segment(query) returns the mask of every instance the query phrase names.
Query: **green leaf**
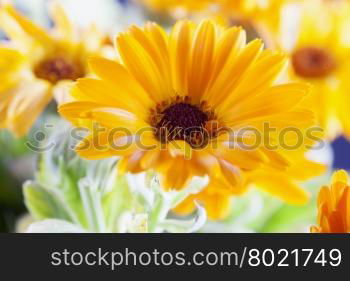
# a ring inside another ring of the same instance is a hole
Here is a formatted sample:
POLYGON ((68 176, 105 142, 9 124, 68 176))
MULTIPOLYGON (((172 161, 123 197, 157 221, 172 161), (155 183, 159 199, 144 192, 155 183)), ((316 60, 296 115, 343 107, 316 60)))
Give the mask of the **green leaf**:
POLYGON ((57 203, 52 194, 42 187, 34 182, 29 181, 24 184, 23 190, 25 201, 26 206, 35 219, 40 220, 51 218, 59 217, 67 219, 69 218, 68 214, 63 210, 61 208, 57 203))
POLYGON ((87 219, 84 210, 79 190, 79 180, 78 176, 80 171, 73 170, 68 167, 67 166, 63 158, 59 158, 59 173, 60 177, 59 184, 57 184, 56 188, 62 195, 66 203, 75 215, 80 224, 87 228, 87 219))

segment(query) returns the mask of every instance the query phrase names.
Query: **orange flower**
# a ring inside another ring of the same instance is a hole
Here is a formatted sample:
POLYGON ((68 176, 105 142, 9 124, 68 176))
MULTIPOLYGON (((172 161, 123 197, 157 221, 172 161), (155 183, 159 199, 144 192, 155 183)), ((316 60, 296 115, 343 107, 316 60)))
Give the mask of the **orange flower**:
POLYGON ((76 148, 80 156, 90 159, 97 159, 120 156, 119 167, 122 172, 138 173, 154 169, 160 174, 161 182, 165 189, 181 189, 195 176, 209 175, 210 179, 219 178, 225 183, 219 186, 227 187, 232 192, 241 194, 241 185, 244 172, 258 169, 262 166, 272 166, 285 171, 291 164, 283 155, 281 151, 270 151, 266 146, 268 141, 278 144, 278 139, 264 132, 264 124, 269 124, 279 130, 293 126, 303 131, 313 125, 313 114, 307 110, 301 109, 298 105, 309 91, 309 85, 296 83, 274 84, 285 68, 286 58, 283 54, 264 49, 261 40, 255 40, 246 45, 246 33, 240 28, 234 27, 226 29, 209 20, 196 25, 188 21, 179 21, 168 35, 159 25, 147 23, 144 28, 133 26, 126 32, 119 35, 116 41, 121 61, 116 61, 95 57, 90 59, 91 70, 99 77, 79 79, 71 92, 74 101, 60 106, 59 112, 76 126, 88 127, 90 133, 76 148), (254 139, 250 133, 242 138, 241 131, 247 128, 256 128, 266 142, 260 142, 255 150, 237 146, 243 142, 249 145, 254 139), (97 124, 105 129, 104 133, 97 136, 92 124, 97 124), (119 131, 115 134, 115 128, 127 129, 126 134, 119 131), (103 148, 96 144, 97 140, 103 148))
POLYGON ((332 183, 330 187, 326 186, 322 187, 319 193, 318 198, 318 226, 311 227, 311 232, 316 233, 350 233, 350 188, 348 174, 342 170, 337 172, 333 176, 332 183))

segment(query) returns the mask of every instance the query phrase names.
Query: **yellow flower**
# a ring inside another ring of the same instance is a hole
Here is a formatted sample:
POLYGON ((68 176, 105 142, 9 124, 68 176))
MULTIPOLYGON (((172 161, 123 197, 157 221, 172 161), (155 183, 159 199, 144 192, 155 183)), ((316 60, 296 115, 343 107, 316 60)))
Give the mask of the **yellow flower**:
POLYGON ((191 12, 192 11, 200 11, 204 9, 207 9, 209 6, 218 1, 210 0, 136 0, 150 9, 156 12, 167 13, 171 13, 181 9, 186 12, 187 11, 191 12))
POLYGON ((341 171, 336 172, 333 176, 332 182, 330 187, 326 186, 322 187, 319 193, 318 198, 318 226, 311 227, 311 232, 316 233, 350 233, 350 186, 348 176, 345 171, 341 170, 341 171))
POLYGON ((296 79, 313 84, 313 92, 305 102, 305 106, 315 110, 319 121, 319 125, 325 130, 326 137, 332 139, 344 132, 350 137, 350 118, 348 107, 350 103, 350 82, 348 78, 350 71, 350 42, 348 32, 350 24, 350 7, 349 2, 337 2, 338 5, 336 9, 330 5, 316 1, 311 0, 306 2, 301 17, 300 27, 295 45, 290 51, 292 63, 292 67, 291 71, 292 79, 296 79))
POLYGON ((176 18, 183 18, 189 15, 196 16, 213 17, 219 21, 229 25, 241 25, 251 33, 256 34, 272 46, 275 46, 275 37, 280 36, 280 31, 284 17, 283 12, 287 4, 300 2, 302 0, 136 0, 150 9, 155 12, 168 14, 176 18))
POLYGON ((233 21, 237 21, 239 23, 251 25, 260 36, 266 35, 266 40, 274 41, 276 36, 280 36, 280 28, 283 23, 284 17, 283 12, 287 4, 300 2, 302 0, 234 0, 236 1, 228 0, 219 0, 216 2, 221 2, 221 13, 225 14, 233 19, 233 21))
POLYGON ((149 23, 143 28, 134 26, 117 38, 117 47, 121 58, 121 62, 95 57, 90 59, 90 65, 93 72, 99 79, 87 78, 78 80, 71 93, 75 101, 60 106, 59 112, 77 126, 83 126, 90 129, 90 134, 77 146, 77 151, 82 157, 93 159, 120 156, 119 167, 121 171, 135 173, 153 169, 159 173, 162 184, 166 189, 179 189, 185 186, 193 176, 209 175, 212 181, 219 179, 221 185, 214 187, 240 195, 245 189, 243 182, 243 171, 251 171, 264 166, 284 170, 290 166, 290 162, 277 150, 268 150, 267 143, 278 143, 278 130, 285 127, 307 128, 313 124, 312 113, 297 106, 309 90, 309 86, 301 83, 291 83, 275 85, 276 80, 285 68, 287 59, 282 53, 263 50, 263 44, 259 39, 246 44, 246 33, 240 28, 234 27, 226 29, 210 21, 203 21, 198 26, 188 21, 179 21, 168 36, 157 24, 149 23), (255 140, 254 134, 246 128, 254 128, 260 133, 255 136, 262 139, 254 149, 247 149, 245 145, 251 146, 255 140), (265 134, 264 127, 267 123, 277 129, 273 134, 265 134), (96 133, 96 123, 104 129, 96 133))
POLYGON ((60 6, 52 5, 52 14, 55 23, 55 27, 50 34, 21 15, 9 4, 5 4, 0 10, 0 25, 11 40, 0 44, 0 78, 1 82, 0 91, 0 128, 7 128, 19 137, 25 135, 50 101, 55 97, 59 103, 64 97, 64 89, 70 81, 85 76, 87 72, 85 58, 90 54, 94 54, 100 43, 99 35, 93 28, 85 33, 79 33, 69 20, 60 6))
POLYGON ((204 11, 202 10, 213 8, 213 11, 218 10, 224 13, 233 15, 246 16, 259 16, 268 11, 272 13, 272 10, 277 11, 288 2, 297 2, 301 0, 270 0, 266 1, 262 0, 195 0, 135 0, 140 2, 148 7, 153 10, 163 12, 169 12, 174 11, 178 9, 182 9, 189 12, 198 11, 204 11))
POLYGON ((238 0, 234 1, 228 0, 218 0, 213 2, 219 2, 222 7, 223 11, 235 15, 249 17, 249 16, 253 17, 257 17, 270 15, 271 16, 273 12, 279 12, 282 7, 287 3, 294 2, 298 2, 298 0, 270 0, 266 1, 256 0, 238 0))

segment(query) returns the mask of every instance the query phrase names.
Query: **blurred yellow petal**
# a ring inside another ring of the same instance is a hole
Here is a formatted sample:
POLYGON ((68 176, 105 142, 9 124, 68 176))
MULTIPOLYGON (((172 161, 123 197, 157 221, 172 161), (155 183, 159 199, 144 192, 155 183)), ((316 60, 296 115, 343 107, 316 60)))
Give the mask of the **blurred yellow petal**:
POLYGON ((304 190, 300 187, 285 177, 277 174, 273 174, 269 176, 261 176, 257 175, 254 180, 256 187, 277 197, 288 203, 292 204, 296 204, 298 205, 307 203, 309 198, 309 194, 304 190))
POLYGON ((3 9, 9 16, 13 18, 26 34, 31 37, 38 42, 43 46, 45 46, 45 48, 52 48, 54 43, 54 41, 52 37, 43 29, 32 22, 20 14, 10 5, 5 5, 3 9))
POLYGON ((6 127, 13 132, 16 136, 21 137, 28 133, 29 130, 39 116, 43 111, 52 98, 50 91, 50 86, 47 82, 43 81, 36 82, 26 82, 22 83, 15 89, 16 93, 9 97, 10 100, 7 106, 6 121, 6 127), (28 92, 28 88, 31 89, 29 94, 28 92))
POLYGON ((61 35, 62 33, 62 37, 67 40, 75 40, 75 29, 67 14, 61 4, 57 1, 53 1, 49 4, 51 4, 50 11, 55 24, 56 24, 56 28, 61 35))

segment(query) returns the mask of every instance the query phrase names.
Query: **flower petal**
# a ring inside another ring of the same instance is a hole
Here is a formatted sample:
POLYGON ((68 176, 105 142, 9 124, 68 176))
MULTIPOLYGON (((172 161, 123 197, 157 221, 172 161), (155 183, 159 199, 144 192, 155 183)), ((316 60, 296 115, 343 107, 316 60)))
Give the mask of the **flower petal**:
POLYGON ((193 42, 192 53, 191 69, 188 75, 188 88, 188 93, 195 101, 199 101, 205 90, 210 80, 213 63, 214 52, 216 41, 214 24, 210 21, 203 21, 197 28, 193 42))
POLYGON ((52 94, 50 90, 50 84, 42 80, 37 81, 29 82, 24 82, 19 85, 19 87, 13 90, 13 96, 8 104, 6 120, 6 127, 19 137, 23 136, 27 133, 44 109, 52 99, 52 94), (30 92, 27 90, 30 89, 30 92))

